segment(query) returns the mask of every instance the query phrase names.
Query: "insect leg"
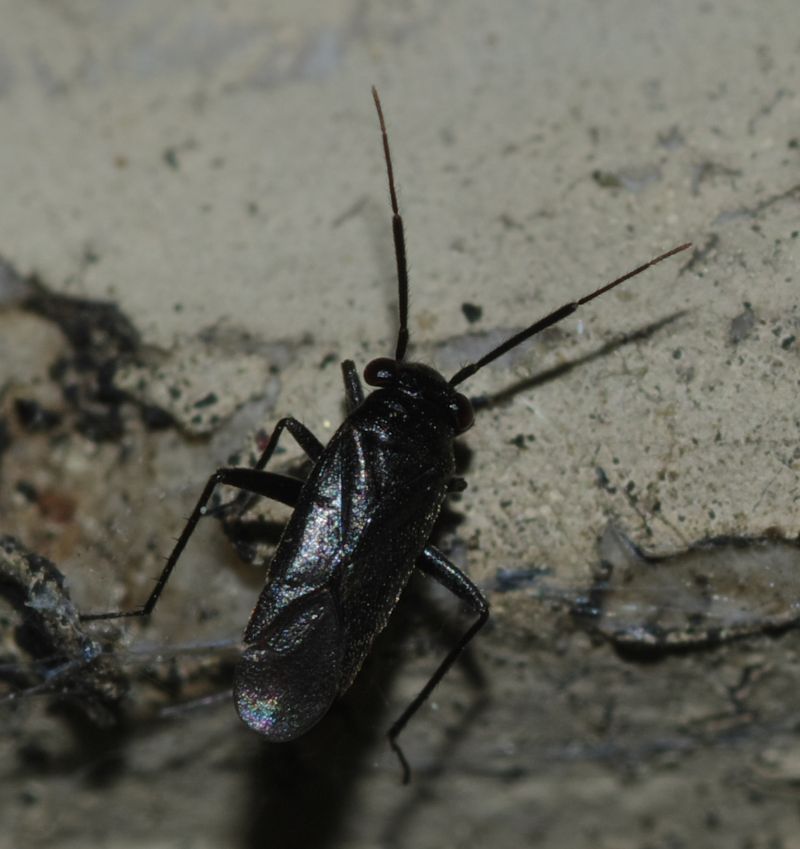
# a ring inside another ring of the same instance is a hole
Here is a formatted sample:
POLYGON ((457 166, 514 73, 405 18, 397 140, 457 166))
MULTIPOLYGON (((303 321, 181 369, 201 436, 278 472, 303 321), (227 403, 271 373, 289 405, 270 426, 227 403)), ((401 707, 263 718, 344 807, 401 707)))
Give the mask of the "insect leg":
POLYGON ((307 427, 293 417, 286 417, 279 420, 270 436, 266 445, 254 467, 255 471, 264 469, 276 448, 280 437, 284 429, 288 430, 300 447, 313 461, 323 452, 324 446, 307 427))
POLYGON ((209 479, 196 505, 166 562, 153 590, 143 606, 130 611, 113 611, 94 614, 83 614, 80 619, 85 621, 150 615, 159 599, 179 558, 198 522, 207 511, 207 504, 217 484, 226 484, 243 491, 261 495, 292 506, 296 503, 301 482, 289 477, 268 472, 263 470, 276 448, 281 434, 285 428, 294 437, 298 444, 312 460, 319 456, 324 447, 308 428, 292 417, 286 417, 278 421, 253 469, 239 467, 218 469, 209 479))
POLYGON ((450 651, 421 690, 390 728, 387 735, 392 748, 399 758, 403 772, 403 783, 407 784, 410 779, 410 767, 396 739, 408 722, 426 700, 466 646, 486 622, 489 615, 489 605, 482 593, 469 579, 436 548, 430 545, 425 547, 416 564, 421 571, 438 582, 465 603, 477 614, 478 618, 450 651))
POLYGON ((209 478, 193 511, 167 560, 152 592, 143 606, 129 611, 113 611, 98 613, 81 614, 80 619, 84 621, 132 617, 150 615, 161 595, 178 560, 197 524, 207 511, 207 504, 217 484, 224 484, 246 491, 261 495, 292 506, 296 503, 302 482, 286 476, 254 469, 234 467, 219 469, 209 478))
POLYGON ((355 365, 352 360, 344 360, 341 365, 344 381, 348 415, 351 412, 364 401, 364 391, 355 365))
MULTIPOLYGON (((264 469, 275 450, 282 432, 288 430, 300 447, 311 460, 315 460, 322 451, 324 447, 309 429, 300 422, 292 417, 286 417, 279 420, 268 439, 265 447, 251 471, 256 473, 252 480, 257 481, 259 472, 264 469)), ((246 493, 260 494, 293 506, 294 502, 290 503, 266 493, 262 493, 258 488, 258 484, 240 486, 232 484, 246 493)), ((236 499, 222 508, 218 508, 214 511, 213 515, 219 518, 227 511, 234 510, 244 502, 240 499, 236 499)))
POLYGON ((243 467, 232 467, 218 470, 217 474, 224 471, 225 479, 217 481, 246 493, 256 494, 289 506, 294 507, 297 501, 303 481, 294 477, 243 467))
POLYGON ((467 482, 464 478, 458 477, 452 477, 447 484, 447 493, 459 493, 464 492, 467 488, 467 482))

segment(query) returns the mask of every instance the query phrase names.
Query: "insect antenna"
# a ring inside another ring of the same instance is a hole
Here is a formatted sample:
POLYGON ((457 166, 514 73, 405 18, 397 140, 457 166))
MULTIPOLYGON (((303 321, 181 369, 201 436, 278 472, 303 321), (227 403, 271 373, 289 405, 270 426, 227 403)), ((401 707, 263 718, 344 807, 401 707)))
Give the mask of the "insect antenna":
POLYGON ((403 220, 400 214, 394 180, 392 163, 386 126, 380 100, 376 87, 372 85, 372 92, 379 119, 387 171, 392 212, 392 225, 398 278, 399 316, 399 327, 395 357, 396 361, 402 361, 405 355, 408 343, 409 334, 408 327, 408 279, 405 241, 403 220))
POLYGON ((476 361, 461 368, 449 381, 450 386, 455 386, 473 375, 483 367, 538 333, 555 324, 573 313, 581 306, 613 289, 620 284, 641 273, 652 266, 690 247, 692 243, 685 243, 637 267, 578 300, 566 304, 511 337, 476 361))

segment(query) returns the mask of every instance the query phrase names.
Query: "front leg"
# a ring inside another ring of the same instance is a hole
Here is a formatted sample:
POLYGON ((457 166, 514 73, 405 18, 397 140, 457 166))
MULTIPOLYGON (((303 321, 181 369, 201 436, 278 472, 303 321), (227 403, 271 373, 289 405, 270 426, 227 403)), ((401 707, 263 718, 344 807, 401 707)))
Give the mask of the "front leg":
POLYGON ((84 621, 130 617, 147 616, 151 614, 163 591, 179 558, 199 521, 207 512, 207 505, 217 484, 227 485, 249 493, 260 495, 292 506, 296 503, 302 482, 290 477, 264 471, 264 467, 272 456, 284 429, 288 431, 313 461, 319 456, 324 446, 303 424, 290 416, 278 422, 256 464, 252 469, 239 467, 218 469, 208 480, 150 595, 143 606, 127 611, 112 611, 84 614, 80 617, 84 621))
POLYGON ((284 429, 288 430, 300 447, 311 460, 316 460, 324 449, 323 445, 306 426, 293 417, 286 417, 279 420, 268 440, 267 444, 254 467, 255 470, 263 470, 276 449, 280 437, 284 429))

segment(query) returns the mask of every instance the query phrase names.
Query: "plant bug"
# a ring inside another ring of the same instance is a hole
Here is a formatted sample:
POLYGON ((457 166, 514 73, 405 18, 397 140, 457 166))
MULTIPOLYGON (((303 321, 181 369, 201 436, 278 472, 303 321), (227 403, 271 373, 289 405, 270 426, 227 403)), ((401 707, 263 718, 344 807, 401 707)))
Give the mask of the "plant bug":
POLYGON ((388 731, 389 742, 401 762, 405 784, 411 771, 396 738, 490 615, 487 600, 473 582, 428 541, 447 493, 462 491, 467 484, 455 474, 453 440, 473 425, 473 407, 456 387, 492 361, 623 282, 691 245, 683 244, 638 267, 580 299, 563 305, 446 379, 429 365, 405 361, 408 340, 408 279, 403 219, 399 211, 387 131, 378 92, 373 86, 388 179, 399 294, 399 328, 394 358, 375 358, 364 369, 364 381, 375 389, 366 397, 353 361, 342 362, 347 416, 326 446, 293 416, 279 420, 254 467, 219 468, 209 479, 145 605, 134 610, 83 615, 84 620, 151 615, 216 486, 223 484, 289 505, 293 510, 269 566, 268 578, 244 633, 245 648, 235 674, 234 701, 241 720, 272 742, 299 738, 321 720, 336 699, 350 687, 375 637, 385 626, 415 568, 438 581, 471 609, 476 619, 388 731), (285 429, 314 463, 305 481, 265 470, 285 429))

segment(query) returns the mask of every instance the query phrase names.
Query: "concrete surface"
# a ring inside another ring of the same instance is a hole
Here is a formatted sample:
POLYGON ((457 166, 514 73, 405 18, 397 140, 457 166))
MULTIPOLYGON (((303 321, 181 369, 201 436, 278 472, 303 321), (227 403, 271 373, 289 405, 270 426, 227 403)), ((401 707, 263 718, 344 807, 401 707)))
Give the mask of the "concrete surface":
POLYGON ((175 647, 238 636, 264 575, 240 562, 216 524, 202 530, 149 626, 125 622, 108 638, 120 654, 148 644, 151 664, 134 682, 120 725, 100 730, 85 719, 51 712, 47 688, 5 702, 0 846, 537 846, 554 847, 799 846, 796 811, 798 638, 793 630, 660 657, 654 664, 621 656, 569 616, 599 564, 598 539, 611 522, 651 555, 673 555, 708 537, 798 536, 797 282, 800 179, 795 3, 473 2, 141 2, 5 3, 0 3, 0 276, 1 528, 58 565, 80 610, 139 603, 210 470, 256 449, 258 430, 293 412, 325 441, 342 418, 341 358, 365 361, 394 350, 396 290, 385 173, 369 86, 378 85, 387 116, 410 255, 412 353, 449 373, 542 314, 684 240, 696 247, 593 304, 521 351, 486 368, 464 387, 472 396, 496 395, 467 437, 469 490, 454 502, 438 540, 490 596, 494 623, 404 734, 416 781, 405 790, 381 735, 433 668, 458 609, 415 586, 350 697, 305 742, 269 747, 240 726, 228 703, 158 719, 159 706, 224 688, 229 679, 212 652, 190 673, 175 647), (23 424, 18 399, 32 400, 61 417, 51 428, 23 424), (463 303, 483 310, 472 322, 463 303))

